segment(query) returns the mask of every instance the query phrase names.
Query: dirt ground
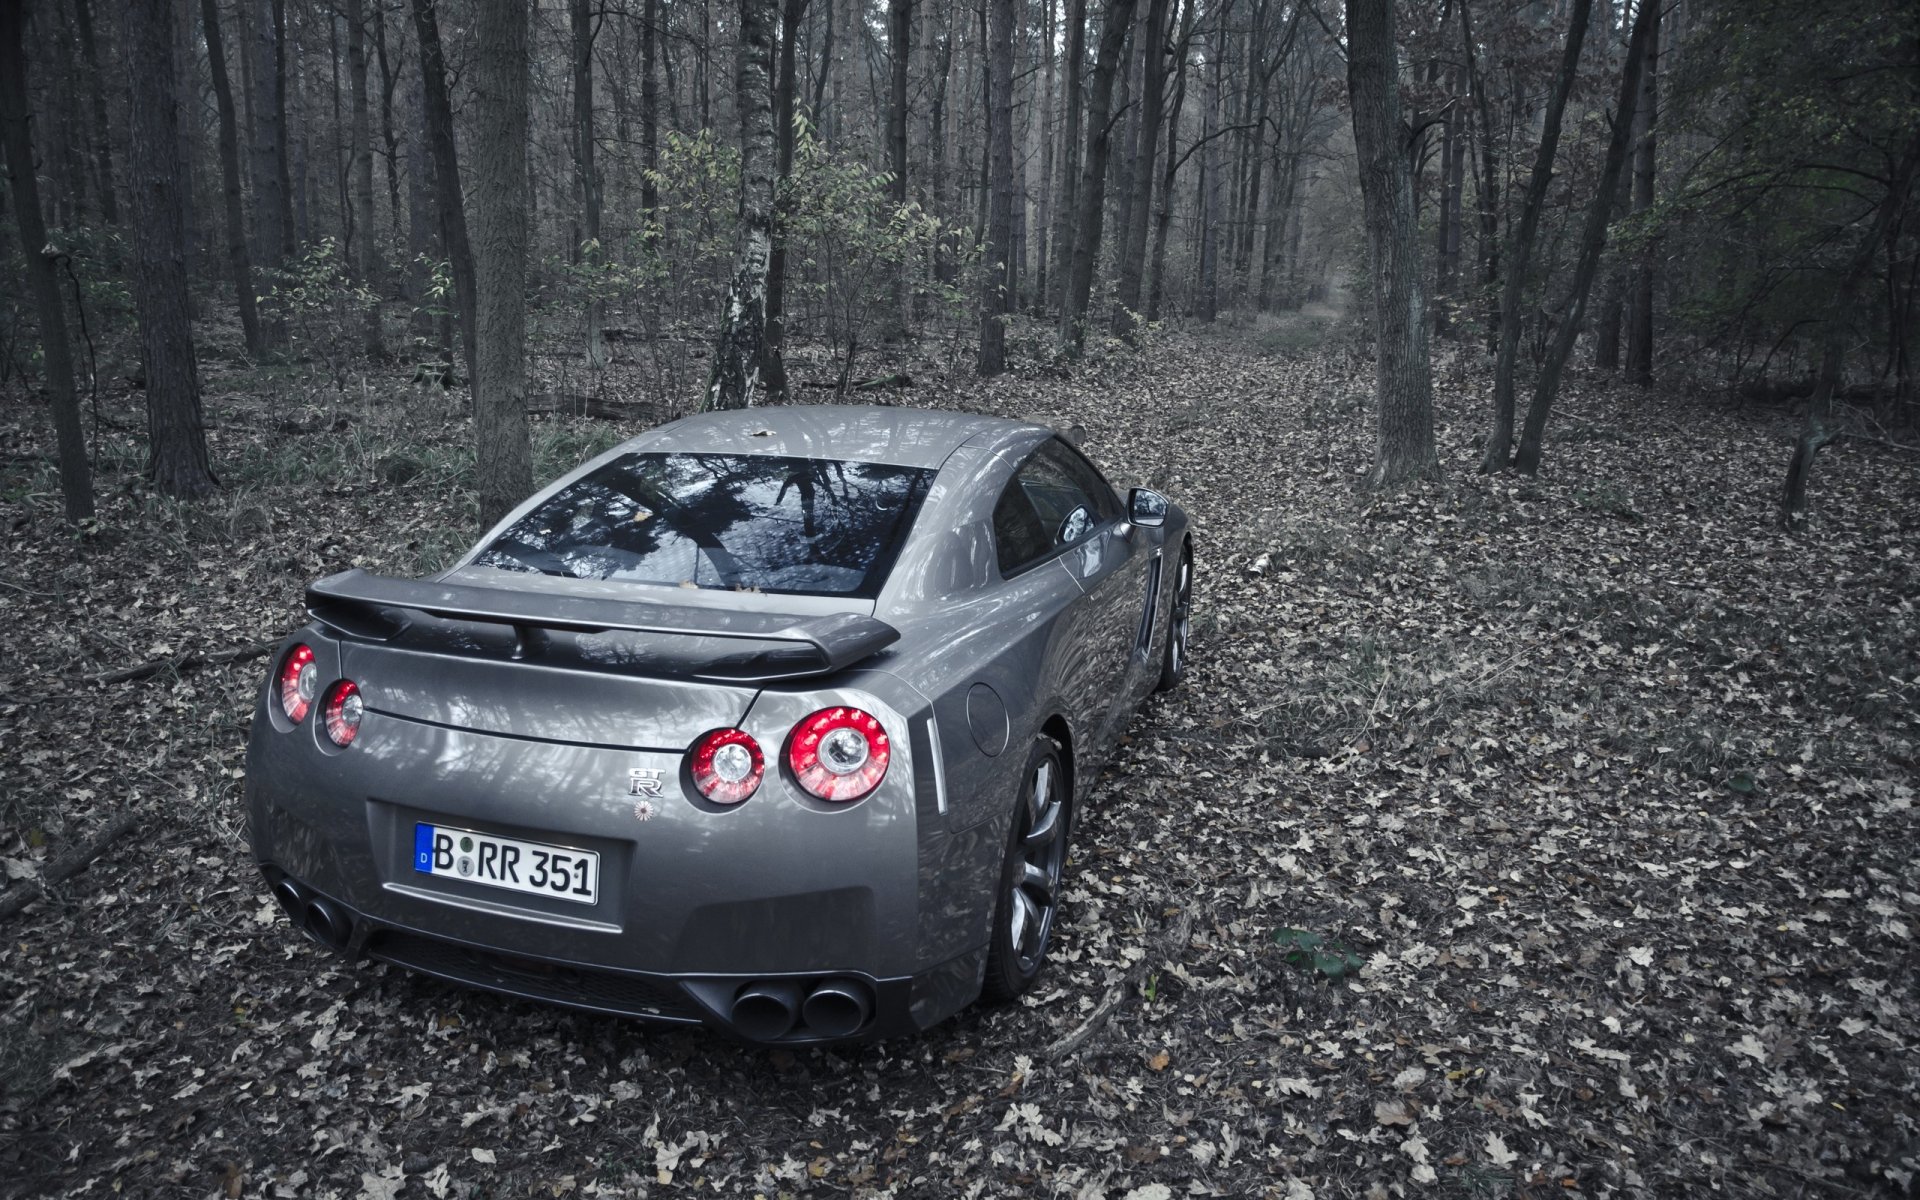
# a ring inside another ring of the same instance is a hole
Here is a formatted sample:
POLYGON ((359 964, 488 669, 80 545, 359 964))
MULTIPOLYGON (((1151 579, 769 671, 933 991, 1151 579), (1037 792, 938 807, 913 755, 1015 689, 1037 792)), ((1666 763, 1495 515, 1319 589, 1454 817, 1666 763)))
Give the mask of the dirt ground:
MULTIPOLYGON (((1369 366, 1296 327, 1264 326, 1206 338, 1175 336, 1073 375, 1027 372, 987 384, 926 369, 890 400, 1077 421, 1115 482, 1158 485, 1193 513, 1200 561, 1193 672, 1183 690, 1144 709, 1082 818, 1052 967, 1024 1004, 969 1012, 919 1038, 829 1051, 768 1051, 467 992, 375 965, 340 963, 292 934, 253 871, 240 800, 244 735, 265 662, 182 663, 277 637, 296 623, 303 584, 348 565, 406 574, 443 565, 470 535, 468 427, 456 404, 394 381, 335 392, 304 377, 206 367, 220 500, 187 509, 140 486, 137 397, 103 397, 99 527, 77 534, 59 523, 40 413, 14 389, 0 408, 0 904, 118 816, 135 822, 91 867, 0 924, 0 1194, 187 1197, 984 1196, 1159 1198, 1194 1196, 1913 1196, 1920 1168, 1915 747, 1920 660, 1920 455, 1876 443, 1842 442, 1820 460, 1811 530, 1789 537, 1771 524, 1792 421, 1702 396, 1572 381, 1539 480, 1474 474, 1489 388, 1477 365, 1443 366, 1437 383, 1444 481, 1386 498, 1361 489, 1370 451, 1369 366), (156 661, 164 669, 119 683, 96 677, 156 661)), ((547 475, 646 423, 547 418, 536 433, 547 475)))

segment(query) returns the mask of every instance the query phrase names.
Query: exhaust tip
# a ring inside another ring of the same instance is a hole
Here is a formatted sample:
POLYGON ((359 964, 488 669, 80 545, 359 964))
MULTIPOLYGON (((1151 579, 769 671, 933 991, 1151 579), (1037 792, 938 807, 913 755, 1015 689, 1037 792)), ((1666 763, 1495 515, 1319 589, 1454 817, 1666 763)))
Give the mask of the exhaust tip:
POLYGON ((825 980, 808 995, 802 1007, 802 1015, 809 1032, 820 1036, 835 1038, 851 1036, 864 1026, 872 1010, 871 991, 864 982, 847 978, 825 980))
POLYGON ((306 916, 307 901, 302 888, 289 877, 283 876, 271 884, 271 892, 292 917, 296 924, 303 924, 306 916))
POLYGON ((799 1017, 799 984, 783 981, 761 981, 750 984, 740 992, 731 1009, 730 1020, 735 1029, 743 1036, 758 1041, 771 1041, 782 1037, 792 1029, 799 1017))
POLYGON ((316 897, 309 902, 303 928, 313 937, 331 949, 338 950, 345 946, 352 932, 350 921, 329 901, 316 897))

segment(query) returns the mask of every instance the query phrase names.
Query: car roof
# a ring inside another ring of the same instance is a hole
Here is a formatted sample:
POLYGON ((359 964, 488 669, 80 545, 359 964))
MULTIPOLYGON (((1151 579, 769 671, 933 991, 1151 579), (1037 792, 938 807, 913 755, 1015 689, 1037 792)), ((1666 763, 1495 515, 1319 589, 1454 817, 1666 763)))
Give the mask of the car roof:
POLYGON ((779 405, 691 415, 640 437, 622 448, 649 452, 749 454, 869 462, 900 466, 937 469, 962 445, 985 435, 990 447, 1045 429, 1034 424, 952 411, 873 405, 779 405))

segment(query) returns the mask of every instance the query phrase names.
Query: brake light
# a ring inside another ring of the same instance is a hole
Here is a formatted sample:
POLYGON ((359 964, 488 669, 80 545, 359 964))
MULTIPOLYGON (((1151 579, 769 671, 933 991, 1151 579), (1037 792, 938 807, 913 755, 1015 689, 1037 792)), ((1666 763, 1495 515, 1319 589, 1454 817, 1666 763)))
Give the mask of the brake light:
POLYGON ((888 736, 876 717, 857 708, 837 707, 816 712, 796 726, 789 748, 789 763, 799 783, 815 797, 834 802, 848 802, 862 798, 878 786, 886 772, 891 753, 888 736))
POLYGON ((706 799, 718 804, 729 805, 743 802, 756 791, 764 775, 764 756, 757 742, 744 731, 734 727, 709 732, 697 740, 688 753, 688 769, 694 785, 706 799))
POLYGON ((296 644, 289 652, 281 664, 278 680, 278 695, 283 712, 289 721, 296 724, 303 720, 311 707, 317 691, 318 669, 313 650, 305 644, 296 644))
POLYGON ((364 711, 364 702, 356 684, 349 680, 341 680, 329 691, 323 709, 325 729, 330 740, 337 746, 344 748, 350 745, 356 737, 364 711))

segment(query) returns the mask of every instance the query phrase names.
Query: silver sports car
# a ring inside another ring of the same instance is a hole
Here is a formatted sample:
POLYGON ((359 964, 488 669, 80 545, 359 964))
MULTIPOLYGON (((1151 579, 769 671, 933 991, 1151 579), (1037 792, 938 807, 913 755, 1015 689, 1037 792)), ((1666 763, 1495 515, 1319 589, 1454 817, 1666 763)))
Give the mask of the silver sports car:
POLYGON ((422 582, 345 571, 309 586, 310 617, 277 654, 252 723, 246 775, 252 845, 271 889, 299 929, 330 948, 498 992, 667 1023, 706 1023, 753 1041, 804 1044, 924 1030, 980 997, 1004 1001, 1030 986, 1047 957, 1077 803, 1145 694, 1178 683, 1185 665, 1194 560, 1186 515, 1162 496, 1138 487, 1122 498, 1071 443, 1041 425, 898 407, 777 407, 689 417, 636 437, 563 477, 512 512, 452 569, 422 582))

